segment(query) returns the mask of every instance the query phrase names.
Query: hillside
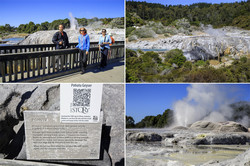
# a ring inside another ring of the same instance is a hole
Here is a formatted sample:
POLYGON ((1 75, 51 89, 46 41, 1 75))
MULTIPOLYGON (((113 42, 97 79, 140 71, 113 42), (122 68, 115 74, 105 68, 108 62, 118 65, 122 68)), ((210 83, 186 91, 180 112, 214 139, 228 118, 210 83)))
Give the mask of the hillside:
POLYGON ((201 23, 205 24, 210 24, 217 28, 225 26, 234 26, 250 30, 250 1, 244 1, 232 3, 222 3, 218 4, 202 3, 197 3, 190 5, 178 5, 174 6, 170 5, 165 5, 154 3, 141 2, 131 1, 126 1, 126 18, 127 22, 126 26, 129 27, 136 25, 140 25, 145 24, 145 21, 151 21, 149 20, 160 21, 164 25, 169 25, 175 21, 175 20, 185 18, 189 20, 192 25, 198 25, 201 23), (133 13, 135 13, 141 18, 136 18, 133 13))

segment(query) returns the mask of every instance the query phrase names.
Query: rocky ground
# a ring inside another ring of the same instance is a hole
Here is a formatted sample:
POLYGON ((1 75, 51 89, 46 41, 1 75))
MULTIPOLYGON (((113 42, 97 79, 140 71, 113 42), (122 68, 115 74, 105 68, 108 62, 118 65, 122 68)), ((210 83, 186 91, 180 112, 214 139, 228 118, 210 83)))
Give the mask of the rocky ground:
MULTIPOLYGON (((53 35, 59 30, 49 30, 47 31, 39 31, 29 35, 24 40, 19 43, 20 45, 39 44, 52 44, 52 39, 53 35)), ((107 33, 108 33, 112 34, 116 42, 117 41, 124 41, 124 37, 125 31, 124 29, 107 29, 107 33)), ((69 40, 70 43, 78 42, 79 30, 74 30, 66 29, 65 32, 67 33, 69 40)), ((101 30, 87 29, 88 30, 88 34, 90 37, 90 42, 95 42, 99 41, 99 37, 101 36, 101 30)))
POLYGON ((139 39, 135 41, 129 42, 127 44, 127 48, 136 49, 169 49, 167 50, 175 49, 179 49, 183 50, 185 57, 189 60, 200 60, 198 59, 204 60, 217 58, 219 56, 228 55, 234 58, 238 58, 243 55, 248 55, 250 51, 250 31, 246 30, 239 29, 232 27, 226 27, 218 29, 214 29, 210 27, 202 30, 193 31, 191 35, 187 35, 182 33, 178 33, 172 36, 163 38, 162 37, 158 38, 156 34, 155 40, 145 39, 139 39))
POLYGON ((209 165, 216 163, 218 165, 226 165, 229 163, 233 165, 242 165, 250 163, 250 159, 249 155, 250 151, 250 134, 247 128, 236 122, 230 122, 216 123, 203 121, 199 121, 188 127, 181 127, 183 126, 176 127, 170 130, 164 129, 149 129, 127 130, 126 134, 127 146, 128 165, 140 164, 144 159, 148 162, 153 165, 202 165, 200 164, 209 165), (196 157, 200 156, 200 158, 196 157))
MULTIPOLYGON (((0 85, 1 96, 0 99, 0 165, 54 165, 52 164, 26 162, 25 154, 24 131, 23 111, 34 110, 49 110, 51 111, 60 110, 60 84, 54 84, 9 84, 7 85, 0 85), (22 159, 22 161, 18 160, 12 160, 15 159, 22 159)), ((104 114, 104 122, 105 126, 104 133, 104 149, 106 149, 103 161, 106 161, 112 159, 112 164, 118 166, 124 164, 124 86, 119 84, 104 84, 103 90, 102 107, 101 107, 104 114)), ((105 165, 101 161, 94 161, 95 165, 105 165)), ((77 161, 82 163, 94 164, 86 161, 77 161)), ((76 160, 71 163, 77 164, 76 160)), ((67 165, 64 162, 60 164, 67 165)))
MULTIPOLYGON (((24 33, 13 33, 9 34, 5 36, 2 37, 2 39, 15 38, 24 38, 28 36, 30 34, 24 33)), ((0 37, 0 39, 1 39, 1 38, 0 37)))

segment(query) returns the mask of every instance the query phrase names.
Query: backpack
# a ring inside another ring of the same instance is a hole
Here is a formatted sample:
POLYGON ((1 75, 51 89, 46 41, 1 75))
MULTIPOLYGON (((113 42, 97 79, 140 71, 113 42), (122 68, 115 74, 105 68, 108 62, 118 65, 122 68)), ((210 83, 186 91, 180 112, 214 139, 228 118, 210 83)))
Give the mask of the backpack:
POLYGON ((114 38, 110 36, 111 40, 112 40, 112 44, 116 43, 115 42, 114 38))

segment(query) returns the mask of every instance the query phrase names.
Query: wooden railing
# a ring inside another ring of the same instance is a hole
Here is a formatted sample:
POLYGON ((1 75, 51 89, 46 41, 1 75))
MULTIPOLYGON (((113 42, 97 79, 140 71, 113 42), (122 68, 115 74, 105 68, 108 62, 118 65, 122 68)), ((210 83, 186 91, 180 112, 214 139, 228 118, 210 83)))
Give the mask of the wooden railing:
MULTIPOLYGON (((0 46, 0 54, 17 53, 27 52, 44 51, 50 51, 55 50, 55 44, 35 44, 33 45, 20 45, 4 46, 0 46)), ((90 47, 96 47, 98 46, 98 42, 90 42, 90 47)), ((124 41, 117 41, 113 44, 115 45, 119 45, 124 44, 124 41)), ((69 47, 72 48, 73 48, 78 44, 76 43, 69 43, 69 47)))
MULTIPOLYGON (((29 51, 18 53, 8 53, 0 54, 0 82, 16 82, 20 81, 25 82, 35 82, 60 76, 72 73, 79 71, 80 65, 80 60, 79 53, 78 49, 74 48, 55 50, 50 51, 42 49, 43 48, 48 47, 48 45, 29 45, 29 47, 26 45, 25 47, 19 46, 5 46, 0 47, 0 50, 4 50, 8 47, 8 50, 19 49, 23 50, 29 49, 29 51), (61 59, 60 64, 55 60, 61 59), (33 52, 34 47, 40 49, 35 49, 33 52), (1 47, 5 47, 4 49, 1 47)), ((117 61, 124 58, 124 42, 115 42, 117 43, 111 46, 111 54, 109 57, 109 62, 117 61)), ((88 68, 96 66, 101 62, 101 56, 98 47, 91 45, 88 56, 88 68)), ((49 45, 53 48, 54 46, 49 45)))

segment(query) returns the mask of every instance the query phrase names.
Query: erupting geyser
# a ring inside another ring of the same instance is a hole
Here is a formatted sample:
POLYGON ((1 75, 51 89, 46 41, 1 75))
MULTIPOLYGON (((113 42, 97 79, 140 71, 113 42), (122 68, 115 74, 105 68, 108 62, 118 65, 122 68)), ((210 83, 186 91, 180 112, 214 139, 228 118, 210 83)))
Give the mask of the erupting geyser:
POLYGON ((247 127, 249 126, 250 118, 246 115, 239 119, 234 119, 233 115, 235 110, 230 106, 234 101, 237 97, 237 93, 235 89, 229 87, 229 88, 224 89, 225 87, 218 85, 193 84, 187 88, 188 94, 185 98, 174 103, 173 107, 174 111, 174 126, 184 126, 186 127, 194 122, 202 120, 214 122, 222 122, 231 120, 236 121, 247 127))
POLYGON ((74 16, 73 16, 71 12, 69 13, 70 19, 70 29, 73 30, 77 30, 77 29, 79 26, 77 21, 74 16))

